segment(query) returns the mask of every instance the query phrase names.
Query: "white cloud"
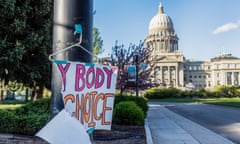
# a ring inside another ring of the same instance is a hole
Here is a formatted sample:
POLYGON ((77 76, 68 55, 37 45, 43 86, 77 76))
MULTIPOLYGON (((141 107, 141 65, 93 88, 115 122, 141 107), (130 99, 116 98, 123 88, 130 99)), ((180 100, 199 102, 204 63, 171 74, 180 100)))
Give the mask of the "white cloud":
POLYGON ((223 25, 217 28, 213 31, 213 34, 217 34, 230 31, 236 29, 240 28, 240 20, 236 22, 231 22, 223 25))

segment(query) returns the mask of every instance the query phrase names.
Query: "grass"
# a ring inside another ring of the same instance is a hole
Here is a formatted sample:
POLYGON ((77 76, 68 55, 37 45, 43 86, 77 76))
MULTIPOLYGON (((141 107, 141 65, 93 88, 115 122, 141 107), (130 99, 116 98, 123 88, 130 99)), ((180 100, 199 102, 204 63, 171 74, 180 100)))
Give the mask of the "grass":
POLYGON ((9 110, 13 110, 22 106, 24 105, 22 104, 0 104, 0 110, 4 110, 2 109, 9 110))
POLYGON ((24 102, 13 100, 5 100, 1 102, 0 105, 0 110, 4 110, 2 109, 9 110, 13 110, 22 106, 26 103, 24 102))
POLYGON ((162 99, 148 100, 151 102, 202 102, 202 103, 218 105, 234 107, 239 107, 240 109, 240 98, 168 98, 166 99, 162 99))

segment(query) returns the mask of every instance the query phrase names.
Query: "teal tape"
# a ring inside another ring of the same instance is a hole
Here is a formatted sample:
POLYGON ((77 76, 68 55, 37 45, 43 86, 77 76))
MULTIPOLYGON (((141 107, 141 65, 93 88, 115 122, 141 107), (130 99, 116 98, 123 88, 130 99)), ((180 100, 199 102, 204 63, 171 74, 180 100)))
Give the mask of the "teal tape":
POLYGON ((92 134, 95 129, 95 127, 93 127, 89 129, 88 128, 87 132, 90 136, 91 132, 92 134))
POLYGON ((67 64, 67 61, 65 60, 54 60, 53 62, 57 64, 67 64))
POLYGON ((94 64, 92 63, 85 63, 85 66, 94 66, 94 64))
POLYGON ((75 24, 75 32, 78 34, 82 33, 82 28, 81 24, 75 24))

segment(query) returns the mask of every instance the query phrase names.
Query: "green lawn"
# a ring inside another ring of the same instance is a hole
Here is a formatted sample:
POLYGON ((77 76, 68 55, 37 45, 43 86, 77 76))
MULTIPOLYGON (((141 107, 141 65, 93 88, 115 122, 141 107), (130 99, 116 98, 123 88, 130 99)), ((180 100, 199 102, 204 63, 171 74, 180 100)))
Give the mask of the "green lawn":
POLYGON ((220 105, 234 107, 240 107, 240 98, 168 98, 167 99, 163 99, 151 100, 148 101, 152 102, 200 102, 210 104, 220 105))
POLYGON ((13 100, 5 100, 1 102, 0 103, 0 110, 5 109, 11 109, 12 110, 20 107, 24 105, 25 104, 27 103, 19 101, 13 100))
POLYGON ((0 104, 0 110, 5 109, 10 109, 11 110, 21 107, 23 104, 0 104))

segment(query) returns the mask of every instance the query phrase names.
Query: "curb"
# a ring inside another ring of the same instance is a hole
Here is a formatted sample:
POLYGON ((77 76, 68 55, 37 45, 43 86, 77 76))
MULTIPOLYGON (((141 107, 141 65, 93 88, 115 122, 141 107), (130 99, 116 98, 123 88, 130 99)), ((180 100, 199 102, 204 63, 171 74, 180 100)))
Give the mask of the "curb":
POLYGON ((4 139, 2 138, 9 139, 14 138, 14 135, 12 134, 1 134, 0 132, 0 139, 4 139))
POLYGON ((147 118, 145 120, 144 128, 145 126, 146 139, 146 143, 149 144, 153 144, 151 132, 149 126, 147 118))

